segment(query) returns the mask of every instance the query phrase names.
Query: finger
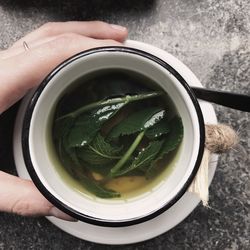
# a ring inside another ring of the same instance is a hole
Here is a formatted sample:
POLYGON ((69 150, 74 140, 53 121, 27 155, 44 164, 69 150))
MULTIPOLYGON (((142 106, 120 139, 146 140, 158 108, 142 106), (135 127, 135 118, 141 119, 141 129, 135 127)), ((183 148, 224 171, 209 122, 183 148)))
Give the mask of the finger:
POLYGON ((0 113, 5 110, 25 95, 28 90, 38 85, 47 74, 60 63, 69 57, 77 53, 94 47, 113 46, 121 46, 122 44, 113 40, 102 40, 89 38, 74 34, 65 34, 57 37, 57 38, 38 47, 24 52, 16 56, 0 61, 0 79, 4 79, 0 86, 0 113))
MULTIPOLYGON (((2 52, 2 54, 0 51, 0 58, 3 59, 7 59, 14 56, 18 55, 24 52, 25 51, 24 42, 23 42, 22 46, 16 46, 2 52)), ((53 37, 48 37, 42 38, 38 40, 28 43, 25 41, 26 46, 28 46, 28 49, 34 49, 46 43, 58 38, 58 36, 51 36, 53 37)))
POLYGON ((39 192, 31 181, 22 179, 5 173, 0 170, 0 211, 5 212, 14 213, 25 216, 54 216, 58 218, 70 221, 76 221, 75 219, 66 214, 59 210, 46 200, 43 195, 39 192))
POLYGON ((122 26, 109 24, 105 22, 99 21, 70 21, 66 22, 54 22, 46 23, 36 30, 30 33, 23 38, 16 42, 12 47, 22 46, 24 40, 28 43, 47 37, 55 36, 66 33, 73 33, 97 39, 111 39, 116 40, 121 42, 126 39, 128 33, 126 28, 122 26))
POLYGON ((76 22, 72 21, 72 22, 51 23, 47 23, 36 30, 32 32, 17 42, 10 48, 0 53, 0 58, 3 59, 9 58, 16 55, 21 54, 24 50, 24 45, 23 47, 24 41, 31 48, 35 48, 40 45, 49 41, 53 40, 60 35, 67 33, 74 33, 83 35, 99 39, 111 39, 119 41, 124 41, 127 36, 127 29, 124 27, 103 22, 98 21, 80 22, 76 22))

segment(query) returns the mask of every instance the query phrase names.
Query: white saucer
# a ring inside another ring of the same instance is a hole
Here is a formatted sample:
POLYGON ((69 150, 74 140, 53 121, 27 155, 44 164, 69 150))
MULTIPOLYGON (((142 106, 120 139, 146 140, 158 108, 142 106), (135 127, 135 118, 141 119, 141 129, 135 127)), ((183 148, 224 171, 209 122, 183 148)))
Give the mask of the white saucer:
MULTIPOLYGON (((198 204, 201 201, 193 194, 186 192, 180 200, 168 210, 157 217, 149 221, 140 224, 127 227, 113 228, 96 226, 82 222, 68 222, 55 218, 49 217, 48 219, 59 228, 72 235, 85 240, 105 244, 127 244, 139 242, 153 238, 171 229, 188 216, 198 204)), ((126 42, 127 46, 143 50, 157 56, 165 61, 178 71, 180 73, 190 86, 202 86, 198 79, 195 76, 186 66, 177 59, 168 53, 162 50, 147 44, 130 40, 126 42)), ((24 163, 21 144, 21 131, 25 107, 31 95, 27 95, 22 103, 19 111, 17 117, 14 132, 14 157, 18 174, 22 178, 30 179, 24 163)), ((211 104, 201 101, 200 104, 204 117, 205 123, 213 124, 217 123, 215 112, 211 104)), ((209 182, 211 183, 216 168, 218 157, 213 154, 211 161, 209 172, 209 182)))

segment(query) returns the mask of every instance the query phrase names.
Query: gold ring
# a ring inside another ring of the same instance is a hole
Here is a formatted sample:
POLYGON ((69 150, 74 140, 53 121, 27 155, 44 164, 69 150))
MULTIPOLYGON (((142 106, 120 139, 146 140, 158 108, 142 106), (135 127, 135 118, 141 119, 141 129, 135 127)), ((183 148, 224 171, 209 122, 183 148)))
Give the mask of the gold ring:
POLYGON ((26 51, 30 50, 30 49, 27 43, 24 41, 23 44, 23 46, 25 50, 26 51))

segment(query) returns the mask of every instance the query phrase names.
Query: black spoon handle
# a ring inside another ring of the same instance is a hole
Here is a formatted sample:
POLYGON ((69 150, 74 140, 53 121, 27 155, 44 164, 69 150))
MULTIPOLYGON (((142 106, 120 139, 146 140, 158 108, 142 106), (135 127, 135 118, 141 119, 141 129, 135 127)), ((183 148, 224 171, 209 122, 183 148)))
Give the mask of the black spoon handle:
POLYGON ((222 91, 211 90, 203 88, 192 87, 192 89, 198 99, 200 99, 211 102, 228 107, 239 110, 247 112, 250 112, 250 96, 246 95, 222 91))

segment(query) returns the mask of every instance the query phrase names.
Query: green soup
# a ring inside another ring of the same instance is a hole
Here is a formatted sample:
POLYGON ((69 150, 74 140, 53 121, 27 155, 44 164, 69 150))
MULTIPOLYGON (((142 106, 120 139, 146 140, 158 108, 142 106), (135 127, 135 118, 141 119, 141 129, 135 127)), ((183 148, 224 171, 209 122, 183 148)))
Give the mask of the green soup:
POLYGON ((62 179, 71 187, 86 195, 103 198, 130 198, 151 190, 164 178, 170 173, 178 156, 178 149, 183 137, 183 127, 182 122, 170 97, 160 89, 156 83, 147 77, 131 71, 119 70, 102 70, 87 75, 75 81, 61 95, 52 113, 48 127, 48 144, 51 153, 50 157, 62 179))

